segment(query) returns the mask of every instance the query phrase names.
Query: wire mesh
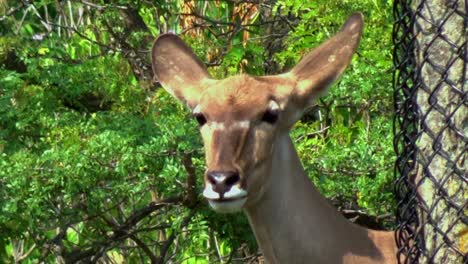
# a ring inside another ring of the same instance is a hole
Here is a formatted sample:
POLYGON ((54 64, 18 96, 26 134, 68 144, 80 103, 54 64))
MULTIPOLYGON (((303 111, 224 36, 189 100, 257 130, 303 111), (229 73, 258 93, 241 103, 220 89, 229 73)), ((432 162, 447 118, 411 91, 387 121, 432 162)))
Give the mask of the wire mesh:
POLYGON ((396 238, 398 249, 397 255, 400 263, 468 263, 467 251, 468 245, 468 187, 467 174, 468 110, 467 105, 468 29, 468 0, 431 0, 401 1, 395 0, 394 5, 394 15, 395 21, 393 33, 394 49, 394 91, 395 107, 394 130, 395 135, 394 146, 397 156, 395 167, 396 184, 395 189, 398 201, 396 238))

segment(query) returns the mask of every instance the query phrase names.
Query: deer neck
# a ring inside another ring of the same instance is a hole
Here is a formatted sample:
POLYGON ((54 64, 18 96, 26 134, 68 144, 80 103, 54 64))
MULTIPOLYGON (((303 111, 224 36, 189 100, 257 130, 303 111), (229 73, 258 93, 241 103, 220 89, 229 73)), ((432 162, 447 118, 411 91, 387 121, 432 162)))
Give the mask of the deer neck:
POLYGON ((336 211, 311 183, 304 171, 292 142, 288 134, 278 136, 274 150, 271 174, 268 179, 270 183, 260 200, 246 209, 246 213, 259 245, 268 263, 366 263, 383 263, 384 255, 378 249, 373 239, 375 231, 367 230, 349 222, 336 211))

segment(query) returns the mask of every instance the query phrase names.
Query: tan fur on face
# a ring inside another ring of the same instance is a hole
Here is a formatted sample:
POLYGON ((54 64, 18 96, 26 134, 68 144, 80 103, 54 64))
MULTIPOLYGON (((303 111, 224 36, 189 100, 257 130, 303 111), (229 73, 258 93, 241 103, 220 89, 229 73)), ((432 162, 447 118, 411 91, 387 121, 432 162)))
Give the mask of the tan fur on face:
POLYGON ((221 80, 210 86, 201 94, 200 102, 199 106, 202 111, 210 121, 223 122, 247 120, 251 120, 256 115, 265 110, 272 94, 273 87, 267 83, 259 81, 255 77, 251 77, 246 75, 240 75, 221 80))
POLYGON ((273 99, 272 88, 268 83, 245 75, 241 75, 220 81, 215 85, 207 88, 200 96, 200 102, 196 107, 197 112, 203 114, 208 121, 201 129, 201 133, 205 147, 207 171, 239 171, 242 185, 247 190, 261 184, 262 179, 255 179, 254 175, 262 175, 266 173, 259 173, 259 163, 264 162, 271 156, 271 143, 276 129, 275 125, 266 124, 260 120, 263 114, 273 105, 279 105, 271 103, 273 99))

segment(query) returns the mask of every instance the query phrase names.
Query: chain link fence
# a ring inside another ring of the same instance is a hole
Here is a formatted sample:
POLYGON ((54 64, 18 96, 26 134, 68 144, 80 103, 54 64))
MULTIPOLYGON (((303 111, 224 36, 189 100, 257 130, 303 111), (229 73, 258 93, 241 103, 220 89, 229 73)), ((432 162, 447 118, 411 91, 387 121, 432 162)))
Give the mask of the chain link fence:
POLYGON ((396 182, 395 189, 398 201, 397 218, 398 224, 396 235, 399 263, 468 263, 468 196, 467 171, 468 113, 467 101, 468 73, 468 0, 430 0, 400 1, 396 0, 394 4, 395 23, 393 32, 395 73, 394 78, 395 111, 394 130, 395 135, 394 144, 397 156, 395 167, 396 182))

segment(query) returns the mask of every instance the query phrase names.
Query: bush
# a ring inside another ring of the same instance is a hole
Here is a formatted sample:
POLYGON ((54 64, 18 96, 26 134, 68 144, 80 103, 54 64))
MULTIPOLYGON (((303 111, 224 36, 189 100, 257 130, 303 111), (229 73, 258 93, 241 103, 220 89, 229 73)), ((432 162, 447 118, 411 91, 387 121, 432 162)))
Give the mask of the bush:
POLYGON ((201 175, 204 169, 203 150, 195 124, 184 109, 164 91, 151 83, 151 69, 148 53, 154 35, 166 28, 184 34, 183 38, 207 64, 211 73, 219 78, 238 73, 260 75, 282 72, 294 65, 307 51, 335 33, 348 15, 357 9, 363 11, 367 21, 361 46, 345 76, 331 88, 330 92, 305 114, 292 133, 298 152, 313 182, 337 206, 376 215, 393 212, 391 124, 391 2, 365 1, 279 1, 267 8, 254 4, 228 1, 200 2, 173 1, 169 4, 150 4, 143 1, 94 1, 92 5, 63 1, 57 5, 44 0, 33 4, 4 0, 0 23, 0 184, 0 258, 8 262, 26 259, 26 263, 37 261, 94 261, 98 258, 132 262, 169 261, 190 263, 226 261, 256 256, 255 240, 243 215, 226 216, 213 213, 201 199, 201 175), (188 188, 196 177, 196 189, 188 188))

